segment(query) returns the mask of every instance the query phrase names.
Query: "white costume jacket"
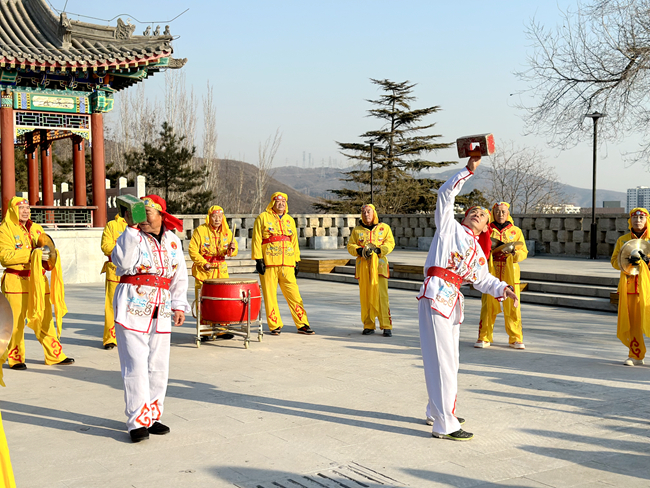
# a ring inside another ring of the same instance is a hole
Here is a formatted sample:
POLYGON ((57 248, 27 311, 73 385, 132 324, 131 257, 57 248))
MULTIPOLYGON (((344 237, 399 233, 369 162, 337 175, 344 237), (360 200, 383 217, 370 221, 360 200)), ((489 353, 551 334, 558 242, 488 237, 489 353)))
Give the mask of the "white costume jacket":
POLYGON ((115 315, 115 323, 127 329, 139 332, 150 332, 155 306, 160 307, 156 328, 157 333, 171 333, 173 311, 179 310, 189 314, 191 310, 187 299, 188 275, 180 239, 171 231, 165 230, 160 243, 153 237, 136 228, 128 227, 117 240, 111 258, 116 267, 117 276, 144 274, 149 274, 171 279, 169 290, 149 286, 120 283, 116 289, 113 304, 115 315))
POLYGON ((431 307, 444 317, 449 318, 458 300, 460 300, 460 323, 463 319, 464 297, 457 287, 441 278, 427 275, 428 269, 435 266, 447 269, 463 278, 463 284, 470 283, 479 291, 497 297, 502 297, 507 283, 500 281, 489 273, 487 260, 472 230, 456 221, 454 217, 454 202, 465 181, 474 174, 465 168, 439 188, 435 216, 436 230, 424 267, 425 279, 417 299, 427 298, 431 299, 431 307))

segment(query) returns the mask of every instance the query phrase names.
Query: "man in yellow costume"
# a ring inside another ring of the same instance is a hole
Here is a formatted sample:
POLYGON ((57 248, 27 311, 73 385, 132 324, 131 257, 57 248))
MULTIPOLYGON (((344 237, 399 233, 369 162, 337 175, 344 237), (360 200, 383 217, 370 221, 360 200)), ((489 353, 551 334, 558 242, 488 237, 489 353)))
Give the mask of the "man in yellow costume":
MULTIPOLYGON (((505 243, 518 241, 523 243, 523 247, 512 252, 489 256, 489 272, 495 277, 513 287, 518 301, 520 297, 520 267, 518 263, 526 259, 528 253, 523 234, 520 228, 515 226, 509 212, 510 206, 507 202, 498 202, 493 205, 489 228, 490 236, 505 243)), ((493 340, 493 331, 497 315, 501 312, 501 305, 503 309, 506 331, 509 337, 509 347, 516 349, 525 350, 523 339, 520 307, 515 307, 513 300, 506 300, 501 303, 490 295, 483 293, 478 340, 473 347, 480 348, 489 347, 493 340)))
MULTIPOLYGON (((195 280, 195 296, 197 301, 200 296, 200 292, 204 281, 208 279, 225 278, 229 277, 227 264, 224 258, 237 256, 238 250, 238 244, 233 238, 233 234, 226 221, 222 207, 214 205, 209 210, 205 222, 194 230, 188 249, 189 255, 193 262, 192 273, 195 280)), ((218 338, 224 340, 234 338, 232 334, 226 332, 218 333, 218 338)), ((207 336, 203 336, 202 340, 207 340, 207 336)))
POLYGON ((277 192, 272 195, 271 201, 264 212, 257 217, 254 225, 252 241, 252 257, 256 262, 256 269, 260 275, 267 320, 271 335, 280 335, 283 325, 279 311, 277 299, 277 290, 278 284, 289 306, 298 333, 302 334, 311 335, 315 333, 310 327, 297 284, 296 277, 298 272, 300 257, 297 232, 294 220, 288 213, 287 194, 277 192))
MULTIPOLYGON (((646 351, 643 335, 650 336, 650 315, 648 307, 650 303, 650 272, 646 263, 650 261, 648 256, 641 255, 634 257, 630 255, 630 263, 639 265, 639 274, 632 276, 621 271, 618 289, 619 301, 618 310, 617 337, 629 350, 628 358, 622 363, 628 366, 643 365, 646 351)), ((630 211, 629 226, 631 232, 618 238, 611 260, 611 264, 615 269, 620 270, 619 259, 619 254, 623 245, 633 239, 649 240, 647 224, 650 214, 646 208, 635 208, 630 211)))
POLYGON ((384 337, 392 337, 392 321, 390 313, 388 294, 388 288, 389 268, 387 256, 395 248, 395 241, 390 227, 384 223, 379 223, 377 214, 373 204, 363 205, 361 212, 361 223, 353 229, 347 245, 348 251, 352 256, 356 256, 355 278, 359 280, 359 288, 361 308, 361 315, 364 328, 362 334, 367 335, 375 333, 375 322, 377 317, 384 337), (368 258, 363 256, 364 245, 372 248, 372 255, 368 258))
POLYGON ((113 349, 116 345, 114 321, 113 300, 115 290, 120 281, 116 274, 116 266, 112 263, 111 254, 116 244, 116 241, 126 228, 126 221, 118 214, 115 219, 107 223, 102 235, 101 244, 102 251, 108 258, 103 267, 100 273, 106 273, 105 292, 105 319, 103 339, 103 344, 105 349, 113 349))
POLYGON ((14 323, 12 336, 8 348, 8 361, 11 369, 26 370, 24 335, 25 322, 35 333, 44 350, 45 364, 50 365, 58 364, 62 365, 74 363, 74 359, 68 357, 63 353, 61 344, 58 339, 62 325, 62 318, 66 312, 60 260, 57 256, 56 265, 52 272, 52 295, 43 264, 49 258, 49 252, 43 248, 36 247, 39 236, 44 233, 43 228, 30 220, 30 203, 22 197, 13 197, 0 228, 0 263, 6 268, 2 277, 1 290, 8 300, 12 310, 14 323), (52 313, 52 305, 54 305, 57 320, 58 334, 53 322, 52 313))

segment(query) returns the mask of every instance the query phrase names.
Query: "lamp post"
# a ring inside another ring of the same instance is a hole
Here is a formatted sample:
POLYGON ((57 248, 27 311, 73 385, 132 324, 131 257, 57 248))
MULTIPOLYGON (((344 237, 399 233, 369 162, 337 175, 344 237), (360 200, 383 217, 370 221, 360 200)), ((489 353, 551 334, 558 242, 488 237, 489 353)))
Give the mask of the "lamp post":
POLYGON ((374 146, 375 142, 371 140, 368 144, 370 145, 370 180, 371 200, 371 204, 375 205, 374 204, 374 146))
POLYGON ((594 112, 595 113, 585 115, 586 118, 591 118, 593 121, 593 172, 592 195, 592 221, 590 231, 590 259, 597 259, 597 226, 595 217, 596 199, 596 174, 597 152, 597 129, 598 119, 605 116, 605 114, 594 112))

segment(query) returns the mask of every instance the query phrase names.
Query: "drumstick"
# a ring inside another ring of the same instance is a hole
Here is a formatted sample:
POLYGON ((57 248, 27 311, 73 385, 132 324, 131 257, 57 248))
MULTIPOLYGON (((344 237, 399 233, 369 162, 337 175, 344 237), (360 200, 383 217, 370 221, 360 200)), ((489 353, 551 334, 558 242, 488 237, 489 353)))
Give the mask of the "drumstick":
POLYGON ((234 237, 236 229, 236 223, 233 223, 233 226, 231 240, 228 246, 228 248, 226 252, 226 254, 231 247, 234 240, 234 237))

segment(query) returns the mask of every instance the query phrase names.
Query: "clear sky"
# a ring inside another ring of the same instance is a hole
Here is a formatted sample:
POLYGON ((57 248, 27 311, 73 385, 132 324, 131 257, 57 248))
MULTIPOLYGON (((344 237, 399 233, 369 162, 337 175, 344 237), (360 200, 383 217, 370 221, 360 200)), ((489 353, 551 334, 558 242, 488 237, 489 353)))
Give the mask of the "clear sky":
MULTIPOLYGON (((255 1, 189 0, 182 2, 167 0, 113 0, 106 2, 68 0, 66 9, 73 20, 75 12, 106 19, 119 14, 133 19, 163 23, 187 8, 191 9, 171 24, 171 33, 181 37, 174 42, 175 57, 189 57, 186 67, 187 80, 201 96, 208 80, 214 85, 218 115, 219 155, 256 163, 258 144, 280 128, 284 138, 276 158, 276 165, 303 165, 303 152, 317 165, 344 162, 334 141, 357 142, 361 133, 377 127, 377 122, 366 117, 367 101, 380 94, 368 78, 416 82, 414 107, 440 105, 443 110, 429 119, 445 143, 465 135, 492 131, 498 140, 513 140, 522 145, 541 147, 565 184, 591 188, 592 160, 590 141, 567 152, 548 148, 544 139, 522 135, 522 113, 514 107, 519 92, 526 87, 512 73, 526 68, 526 57, 530 47, 523 31, 532 17, 549 26, 561 21, 559 8, 575 5, 575 1, 529 0, 495 1, 445 0, 294 0, 255 1)), ((631 136, 617 143, 604 143, 599 149, 598 188, 622 191, 637 185, 650 185, 650 177, 641 165, 626 167, 621 153, 635 150, 637 139, 631 136)), ((145 82, 150 96, 162 96, 163 77, 159 74, 145 82)), ((439 153, 434 159, 457 160, 455 149, 439 153)), ((49 0, 56 9, 62 9, 66 0, 49 0)), ((140 34, 147 26, 134 21, 140 34)))

